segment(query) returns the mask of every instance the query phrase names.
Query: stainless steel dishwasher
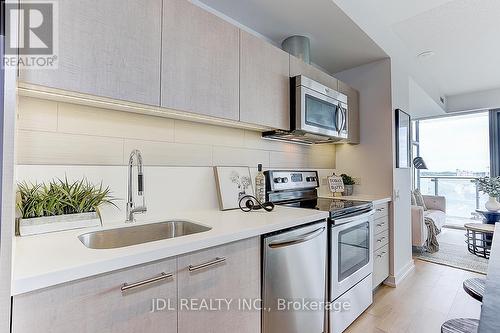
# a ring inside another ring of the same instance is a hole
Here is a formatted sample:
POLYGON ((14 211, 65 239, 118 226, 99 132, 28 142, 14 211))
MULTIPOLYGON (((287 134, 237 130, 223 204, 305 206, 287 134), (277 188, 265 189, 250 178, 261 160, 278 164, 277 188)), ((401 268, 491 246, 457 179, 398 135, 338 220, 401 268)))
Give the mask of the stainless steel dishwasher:
POLYGON ((327 227, 326 220, 267 235, 263 239, 263 304, 262 319, 263 333, 324 333, 324 321, 325 317, 324 306, 326 299, 326 279, 327 227), (317 304, 321 307, 317 309, 311 308, 317 304))

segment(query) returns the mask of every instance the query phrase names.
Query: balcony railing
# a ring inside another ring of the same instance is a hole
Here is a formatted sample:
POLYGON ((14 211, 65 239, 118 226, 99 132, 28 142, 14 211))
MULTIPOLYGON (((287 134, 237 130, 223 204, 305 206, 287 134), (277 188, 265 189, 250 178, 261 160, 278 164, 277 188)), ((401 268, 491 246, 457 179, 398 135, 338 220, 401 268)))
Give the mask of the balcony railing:
POLYGON ((479 192, 477 186, 471 181, 475 179, 475 177, 447 176, 420 176, 420 189, 423 195, 438 195, 446 197, 447 205, 447 215, 450 216, 464 218, 473 218, 476 214, 475 210, 478 209, 483 208, 485 203, 488 199, 488 196, 479 192))

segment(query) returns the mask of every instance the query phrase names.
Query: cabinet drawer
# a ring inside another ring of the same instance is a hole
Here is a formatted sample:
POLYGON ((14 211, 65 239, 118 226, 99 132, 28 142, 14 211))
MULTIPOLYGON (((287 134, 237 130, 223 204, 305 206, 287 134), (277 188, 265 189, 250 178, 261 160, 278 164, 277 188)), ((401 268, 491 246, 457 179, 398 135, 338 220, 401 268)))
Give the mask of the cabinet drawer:
POLYGON ((177 276, 169 274, 175 274, 176 266, 176 258, 122 270, 98 276, 91 277, 28 293, 14 296, 12 311, 12 333, 48 332, 55 333, 92 333, 96 332, 105 333, 130 333, 134 332, 169 333, 177 332, 177 312, 173 310, 152 312, 152 299, 159 298, 170 304, 171 308, 176 308, 177 300, 177 276), (122 292, 124 282, 128 285, 126 292, 122 292))
POLYGON ((385 246, 375 251, 373 255, 373 286, 374 288, 384 281, 389 275, 389 246, 385 244, 385 246))
POLYGON ((380 218, 374 220, 374 234, 376 235, 388 229, 389 225, 389 221, 388 216, 380 218))
POLYGON ((389 203, 385 203, 383 204, 375 205, 374 208, 375 212, 374 215, 374 219, 376 219, 384 217, 389 215, 389 203))
POLYGON ((374 235, 374 249, 377 250, 384 246, 388 244, 389 240, 389 232, 387 228, 386 230, 374 235))
POLYGON ((260 267, 260 238, 256 237, 184 255, 178 258, 178 293, 181 304, 179 308, 178 317, 179 323, 178 332, 188 332, 247 333, 260 332, 260 311, 252 310, 239 310, 238 301, 244 299, 251 300, 259 298, 261 293, 260 288, 261 278, 260 267), (231 304, 222 303, 219 311, 196 311, 196 308, 182 306, 183 302, 190 299, 199 300, 221 299, 232 300, 231 304))

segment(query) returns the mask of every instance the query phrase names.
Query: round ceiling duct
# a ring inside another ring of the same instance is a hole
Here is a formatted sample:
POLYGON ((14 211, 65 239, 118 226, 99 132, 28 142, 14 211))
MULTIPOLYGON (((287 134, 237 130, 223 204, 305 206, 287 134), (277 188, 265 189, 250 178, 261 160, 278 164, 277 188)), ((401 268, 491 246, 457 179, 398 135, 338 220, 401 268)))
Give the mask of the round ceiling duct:
POLYGON ((281 45, 283 50, 284 50, 290 54, 295 56, 303 61, 308 64, 310 63, 310 41, 308 37, 296 35, 295 36, 291 36, 287 38, 283 41, 281 45))

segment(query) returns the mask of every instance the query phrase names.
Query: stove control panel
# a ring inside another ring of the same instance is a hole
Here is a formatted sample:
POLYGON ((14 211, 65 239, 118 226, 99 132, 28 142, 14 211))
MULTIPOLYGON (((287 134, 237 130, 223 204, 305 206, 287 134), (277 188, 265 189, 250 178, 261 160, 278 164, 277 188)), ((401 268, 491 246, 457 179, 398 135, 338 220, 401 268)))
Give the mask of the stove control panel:
POLYGON ((318 177, 317 171, 289 171, 273 170, 265 171, 267 183, 267 191, 280 191, 300 189, 310 189, 315 188, 319 186, 318 177))

